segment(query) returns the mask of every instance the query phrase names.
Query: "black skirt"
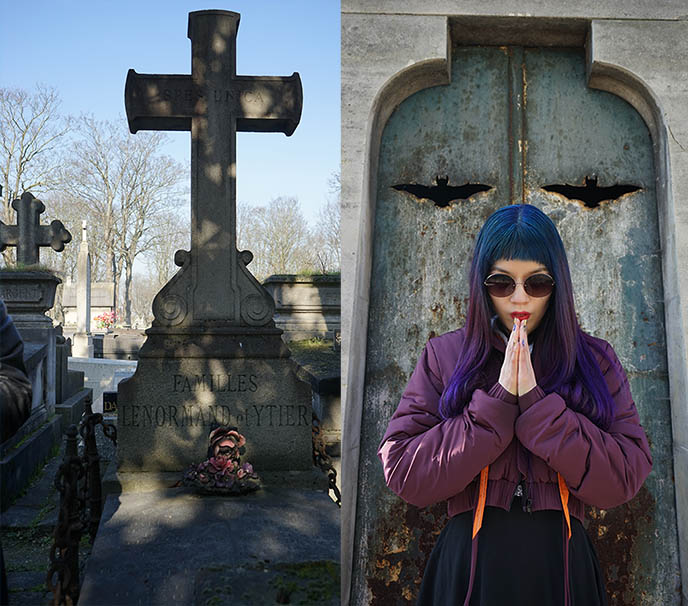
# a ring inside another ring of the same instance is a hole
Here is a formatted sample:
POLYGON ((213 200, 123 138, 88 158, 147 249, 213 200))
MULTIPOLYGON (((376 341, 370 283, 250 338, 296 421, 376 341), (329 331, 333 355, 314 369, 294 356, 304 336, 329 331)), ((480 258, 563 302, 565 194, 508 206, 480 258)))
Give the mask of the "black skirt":
MULTIPOLYGON (((520 497, 515 497, 510 512, 494 507, 486 507, 478 540, 476 568, 470 602, 470 606, 562 606, 564 602, 564 537, 561 511, 550 510, 527 513, 522 510, 520 497)), ((427 563, 416 606, 463 606, 468 588, 470 575, 473 511, 468 511, 451 518, 441 533, 427 563)), ((580 521, 571 516, 571 538, 569 542, 569 571, 570 605, 575 606, 607 606, 607 598, 599 562, 593 546, 580 521)))

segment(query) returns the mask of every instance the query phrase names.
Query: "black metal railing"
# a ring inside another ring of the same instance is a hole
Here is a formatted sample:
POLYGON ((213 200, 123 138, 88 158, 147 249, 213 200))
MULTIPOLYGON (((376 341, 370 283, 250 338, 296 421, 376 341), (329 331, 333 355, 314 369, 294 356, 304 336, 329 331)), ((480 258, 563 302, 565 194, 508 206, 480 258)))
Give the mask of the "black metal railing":
POLYGON ((103 508, 102 489, 99 458, 95 430, 99 424, 104 434, 116 444, 116 427, 104 421, 101 413, 93 413, 90 399, 86 402, 85 410, 79 425, 71 425, 66 431, 65 454, 55 478, 55 486, 60 494, 60 508, 50 553, 50 565, 47 575, 46 582, 53 594, 52 605, 57 606, 72 606, 77 603, 79 592, 79 547, 83 533, 88 533, 91 543, 95 540, 103 508), (82 438, 83 446, 79 455, 78 435, 82 438))
POLYGON ((326 451, 326 446, 321 433, 320 421, 314 412, 312 415, 312 432, 313 458, 314 464, 320 468, 322 472, 326 474, 328 478, 328 487, 334 494, 334 502, 341 508, 341 493, 337 485, 337 473, 329 456, 326 451))

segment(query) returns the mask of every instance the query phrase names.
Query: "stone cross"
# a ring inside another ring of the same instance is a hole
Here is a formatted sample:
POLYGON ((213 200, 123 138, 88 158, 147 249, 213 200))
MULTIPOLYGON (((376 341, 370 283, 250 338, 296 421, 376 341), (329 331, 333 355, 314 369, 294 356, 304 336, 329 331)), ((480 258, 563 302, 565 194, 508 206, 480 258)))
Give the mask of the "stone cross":
POLYGON ((293 133, 300 120, 302 101, 301 81, 297 73, 284 77, 236 75, 236 38, 240 15, 229 11, 209 10, 189 13, 188 35, 192 43, 192 75, 163 75, 141 74, 129 69, 125 92, 125 101, 130 130, 191 130, 191 253, 179 251, 175 259, 188 283, 183 285, 179 279, 163 288, 153 307, 157 320, 169 326, 184 323, 198 324, 221 321, 236 325, 261 325, 271 321, 274 308, 265 291, 245 267, 252 257, 248 250, 239 254, 236 247, 236 131, 244 131, 293 133))
POLYGON ((40 225, 40 216, 45 210, 44 204, 29 192, 24 192, 20 199, 15 199, 11 204, 17 214, 17 225, 7 225, 0 221, 0 253, 8 246, 17 246, 17 263, 25 265, 35 265, 39 263, 39 248, 49 246, 59 253, 63 250, 65 244, 71 242, 71 235, 65 228, 61 221, 55 219, 47 226, 40 225))

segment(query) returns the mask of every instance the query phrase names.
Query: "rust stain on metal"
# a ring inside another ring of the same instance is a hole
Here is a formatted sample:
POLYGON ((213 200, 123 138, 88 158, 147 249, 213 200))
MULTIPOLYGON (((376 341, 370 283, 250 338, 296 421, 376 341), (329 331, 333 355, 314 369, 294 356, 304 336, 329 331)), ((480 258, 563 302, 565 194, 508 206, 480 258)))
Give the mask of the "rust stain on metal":
POLYGON ((430 306, 430 310, 433 316, 433 320, 437 321, 441 321, 443 317, 445 310, 445 306, 441 303, 435 303, 430 306))
POLYGON ((446 507, 444 503, 421 509, 397 500, 393 505, 386 516, 380 518, 374 536, 376 541, 371 545, 374 556, 366 578, 371 595, 371 606, 393 606, 413 602, 418 592, 427 560, 440 532, 447 522, 446 507))
POLYGON ((641 562, 637 561, 638 551, 635 547, 635 541, 641 533, 642 529, 655 526, 655 499, 647 488, 643 486, 636 497, 628 503, 611 510, 601 510, 594 507, 586 507, 586 514, 589 521, 588 532, 596 548, 605 579, 610 606, 635 606, 641 603, 638 596, 634 594, 634 587, 642 586, 636 578, 643 573, 641 562))

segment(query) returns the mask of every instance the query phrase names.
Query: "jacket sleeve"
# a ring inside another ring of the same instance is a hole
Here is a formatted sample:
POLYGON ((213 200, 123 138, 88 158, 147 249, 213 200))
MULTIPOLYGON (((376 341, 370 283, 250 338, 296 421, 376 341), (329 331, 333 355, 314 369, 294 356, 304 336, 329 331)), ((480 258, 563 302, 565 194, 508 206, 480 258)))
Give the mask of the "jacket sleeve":
POLYGON ((426 346, 387 429, 378 451, 383 467, 385 480, 389 488, 407 502, 422 507, 445 500, 462 491, 479 474, 481 469, 495 460, 513 439, 515 418, 518 412, 517 398, 502 388, 498 383, 488 392, 476 389, 470 402, 459 416, 444 420, 440 416, 438 408, 443 386, 436 356, 431 341, 426 346))
POLYGON ((606 509, 625 503, 636 495, 652 468, 652 458, 647 439, 632 398, 627 377, 613 349, 607 344, 607 353, 613 360, 603 373, 615 405, 614 418, 608 430, 602 430, 586 416, 567 407, 566 402, 556 393, 546 394, 539 386, 519 398, 520 415, 515 426, 516 436, 527 449, 547 462, 550 467, 562 475, 571 493, 585 503, 606 509))
POLYGON ((32 391, 26 372, 23 360, 23 343, 18 332, 6 310, 4 302, 0 299, 0 443, 4 442, 12 436, 30 416, 32 391))

